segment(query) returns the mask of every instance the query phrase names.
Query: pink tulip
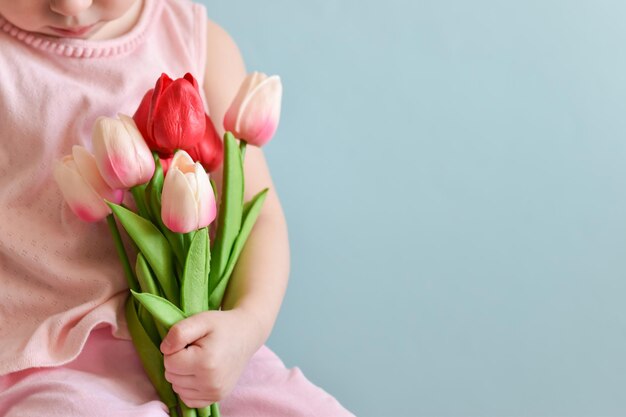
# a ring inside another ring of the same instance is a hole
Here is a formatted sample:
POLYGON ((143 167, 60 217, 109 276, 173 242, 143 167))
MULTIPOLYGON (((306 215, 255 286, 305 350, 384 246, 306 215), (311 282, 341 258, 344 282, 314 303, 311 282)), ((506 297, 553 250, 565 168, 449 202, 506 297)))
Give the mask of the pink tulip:
POLYGON ((121 113, 118 119, 106 117, 99 117, 94 124, 93 133, 93 144, 96 161, 103 178, 113 188, 119 188, 128 189, 134 186, 148 182, 151 178, 155 169, 154 158, 132 118, 121 113))
POLYGON ((207 226, 216 218, 216 203, 209 177, 200 163, 194 162, 187 152, 180 150, 175 154, 165 178, 162 193, 162 209, 161 214, 163 223, 172 231, 180 233, 187 233, 207 226))
POLYGON ((95 157, 84 148, 80 146, 73 146, 72 155, 66 156, 55 164, 53 175, 67 203, 73 212, 84 221, 93 222, 101 220, 112 212, 104 200, 119 204, 123 199, 123 190, 113 189, 104 181, 97 167, 95 157))
POLYGON ((282 85, 278 75, 268 77, 265 73, 253 72, 246 77, 225 115, 224 122, 224 128, 238 138, 243 140, 252 145, 261 146, 268 142, 273 136, 278 126, 281 107, 282 85))

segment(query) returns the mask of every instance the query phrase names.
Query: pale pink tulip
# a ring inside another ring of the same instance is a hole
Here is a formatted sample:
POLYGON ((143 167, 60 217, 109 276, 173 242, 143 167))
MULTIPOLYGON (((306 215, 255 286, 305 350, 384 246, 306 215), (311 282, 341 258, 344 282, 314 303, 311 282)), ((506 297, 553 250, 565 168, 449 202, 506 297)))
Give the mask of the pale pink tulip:
POLYGON ((164 180, 161 200, 162 204, 161 214, 163 223, 172 231, 180 233, 187 233, 209 225, 216 218, 216 203, 209 177, 200 163, 194 162, 187 152, 180 150, 174 155, 164 180))
POLYGON ((119 204, 123 198, 123 190, 113 189, 104 181, 97 167, 95 157, 84 148, 80 146, 73 146, 72 155, 65 156, 61 161, 57 161, 54 167, 53 175, 67 203, 73 212, 84 221, 93 222, 101 220, 112 212, 104 200, 119 204))
POLYGON ((152 154, 132 118, 121 113, 118 119, 106 117, 99 117, 94 124, 93 133, 93 144, 96 161, 103 178, 113 188, 129 189, 134 186, 148 182, 151 178, 155 169, 155 163, 152 154))
POLYGON ((265 73, 253 72, 246 77, 225 115, 224 122, 224 128, 238 138, 243 140, 252 145, 261 146, 268 142, 273 136, 278 126, 281 108, 282 86, 279 76, 275 75, 268 77, 265 73))

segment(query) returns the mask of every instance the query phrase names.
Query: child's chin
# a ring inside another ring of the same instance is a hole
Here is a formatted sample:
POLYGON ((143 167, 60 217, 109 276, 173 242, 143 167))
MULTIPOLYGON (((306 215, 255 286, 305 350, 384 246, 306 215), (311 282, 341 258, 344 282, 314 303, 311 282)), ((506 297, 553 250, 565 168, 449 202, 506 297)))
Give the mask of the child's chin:
POLYGON ((66 38, 87 39, 93 36, 98 30, 102 28, 102 24, 98 24, 100 23, 88 26, 73 28, 64 28, 54 27, 50 26, 46 28, 45 35, 61 38, 66 38))

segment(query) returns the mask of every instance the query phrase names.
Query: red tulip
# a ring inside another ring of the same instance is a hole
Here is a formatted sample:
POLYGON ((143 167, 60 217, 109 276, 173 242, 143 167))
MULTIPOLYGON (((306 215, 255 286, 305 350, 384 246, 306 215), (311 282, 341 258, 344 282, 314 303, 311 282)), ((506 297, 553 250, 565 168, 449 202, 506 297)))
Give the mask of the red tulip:
POLYGON ((194 147, 190 149, 185 149, 194 161, 200 162, 207 172, 211 172, 218 168, 222 162, 223 158, 223 145, 221 139, 208 115, 206 115, 206 127, 203 139, 194 147))
POLYGON ((172 156, 175 150, 194 147, 204 136, 206 123, 204 107, 197 82, 191 74, 187 73, 184 77, 174 80, 163 73, 157 82, 154 89, 147 92, 134 116, 135 121, 138 127, 150 149, 157 151, 161 156, 166 158, 172 156))

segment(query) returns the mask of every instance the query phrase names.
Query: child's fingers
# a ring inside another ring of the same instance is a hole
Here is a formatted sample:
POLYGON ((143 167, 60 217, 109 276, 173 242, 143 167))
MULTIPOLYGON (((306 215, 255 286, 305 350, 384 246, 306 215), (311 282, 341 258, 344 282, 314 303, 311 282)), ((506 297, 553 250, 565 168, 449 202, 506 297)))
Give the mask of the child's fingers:
POLYGON ((196 346, 192 345, 188 347, 169 355, 168 354, 164 355, 164 366, 167 372, 184 376, 195 375, 197 369, 197 365, 199 357, 198 355, 200 348, 196 346))
POLYGON ((212 329, 213 318, 216 312, 211 312, 207 311, 192 316, 182 320, 171 327, 160 346, 161 352, 166 355, 179 351, 192 344, 199 339, 209 334, 212 329))
POLYGON ((165 379, 172 384, 182 388, 199 390, 198 385, 198 381, 196 377, 192 375, 182 375, 176 374, 166 370, 165 373, 165 379))
POLYGON ((200 402, 204 403, 208 403, 212 402, 211 400, 197 390, 191 390, 173 386, 174 391, 178 394, 186 405, 194 408, 198 407, 202 407, 205 405, 200 405, 200 402))

